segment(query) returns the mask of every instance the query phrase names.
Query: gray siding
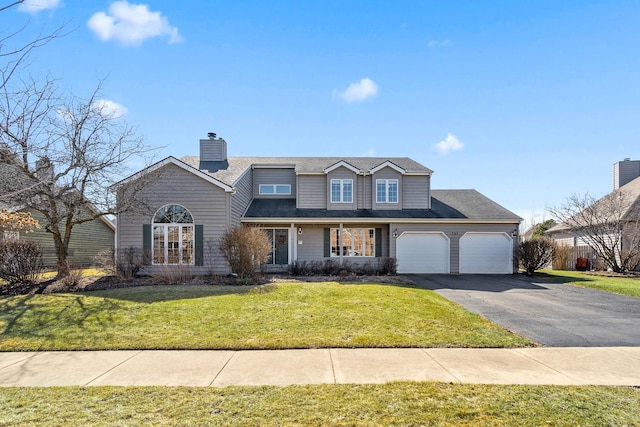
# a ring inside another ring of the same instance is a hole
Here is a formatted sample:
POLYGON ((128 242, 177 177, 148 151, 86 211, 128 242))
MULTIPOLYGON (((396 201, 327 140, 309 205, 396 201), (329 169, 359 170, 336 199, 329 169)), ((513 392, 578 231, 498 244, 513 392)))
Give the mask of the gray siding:
POLYGON ((385 167, 373 174, 370 188, 372 203, 372 209, 377 210, 377 209, 386 210, 400 210, 403 206, 403 175, 389 167, 385 167), (376 181, 379 179, 394 179, 398 180, 398 203, 377 203, 376 198, 376 181))
MULTIPOLYGON (((459 242, 461 237, 467 232, 504 232, 510 235, 518 228, 519 224, 515 223, 511 224, 448 224, 444 223, 440 224, 407 224, 398 223, 389 225, 392 234, 396 229, 399 235, 406 231, 427 231, 444 232, 450 240, 450 273, 459 273, 459 242)), ((390 252, 392 257, 396 257, 396 238, 390 237, 390 252)), ((513 253, 514 255, 514 271, 517 271, 517 237, 514 241, 513 253)))
POLYGON ((404 175, 402 181, 401 193, 402 195, 402 205, 404 209, 430 209, 430 178, 427 176, 408 176, 404 175))
POLYGON ((227 159, 227 144, 224 139, 220 138, 221 139, 204 139, 200 140, 200 161, 223 161, 227 159))
POLYGON ((356 209, 356 202, 358 199, 357 175, 353 172, 345 167, 341 166, 327 174, 325 184, 326 202, 327 200, 326 209, 333 210, 352 210, 356 209), (331 203, 331 179, 350 179, 353 183, 353 197, 351 203, 331 203))
MULTIPOLYGON (((94 259, 101 251, 114 248, 114 231, 106 224, 102 220, 98 219, 74 226, 72 231, 68 254, 68 262, 73 266, 89 266, 94 265, 94 259)), ((44 216, 33 210, 27 210, 33 217, 39 221, 41 228, 29 233, 20 232, 20 240, 35 242, 41 245, 43 250, 43 260, 45 268, 55 268, 57 264, 57 258, 53 236, 44 230, 46 223, 44 216)))
POLYGON ((327 184, 327 177, 324 174, 320 175, 297 175, 297 201, 296 203, 298 208, 321 209, 325 209, 327 206, 327 192, 326 188, 327 184))
POLYGON ((295 198, 296 192, 296 179, 295 170, 292 168, 257 168, 253 170, 253 197, 258 198, 295 198), (260 195, 259 190, 259 184, 287 184, 291 186, 291 195, 260 195))
MULTIPOLYGON (((118 217, 117 244, 118 248, 132 247, 143 248, 143 224, 150 224, 157 209, 168 204, 180 204, 190 211, 196 224, 203 225, 204 255, 204 267, 192 267, 196 273, 211 273, 226 274, 229 270, 226 261, 218 249, 218 243, 230 225, 230 195, 220 188, 184 170, 173 165, 168 165, 153 175, 140 196, 146 200, 148 208, 145 212, 122 214, 118 217)), ((163 267, 147 266, 144 270, 152 274, 163 267)))
POLYGON ((231 195, 231 225, 233 226, 240 223, 240 220, 252 200, 253 192, 253 186, 252 182, 253 180, 251 171, 247 171, 235 184, 235 193, 231 195))

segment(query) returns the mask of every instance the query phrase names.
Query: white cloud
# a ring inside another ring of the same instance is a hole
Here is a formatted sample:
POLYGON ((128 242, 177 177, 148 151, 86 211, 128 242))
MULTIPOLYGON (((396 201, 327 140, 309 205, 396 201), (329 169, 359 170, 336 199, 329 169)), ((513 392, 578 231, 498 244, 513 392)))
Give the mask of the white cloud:
POLYGON ((441 154, 447 154, 451 151, 458 151, 462 150, 464 146, 454 134, 448 134, 446 138, 442 141, 436 144, 433 144, 431 148, 441 154))
POLYGON ((339 98, 348 103, 359 102, 378 94, 378 86, 374 81, 368 78, 362 78, 359 82, 351 83, 347 89, 344 92, 334 91, 333 98, 339 98))
POLYGON ((92 106, 93 111, 99 113, 104 117, 108 119, 117 119, 122 117, 128 112, 127 108, 111 100, 106 99, 104 100, 99 100, 93 103, 92 106))
POLYGON ((451 43, 449 39, 441 41, 437 40, 430 40, 427 44, 428 47, 442 47, 447 46, 451 43))
POLYGON ((125 45, 140 45, 147 39, 160 36, 169 36, 169 43, 177 43, 183 40, 179 34, 177 28, 170 25, 167 18, 160 12, 150 11, 148 5, 129 3, 125 0, 112 3, 109 8, 108 13, 102 12, 95 13, 87 22, 88 27, 103 41, 115 40, 125 45))
POLYGON ((61 0, 28 0, 19 5, 18 8, 19 11, 28 13, 35 14, 42 10, 50 9, 54 9, 58 7, 62 6, 61 0))

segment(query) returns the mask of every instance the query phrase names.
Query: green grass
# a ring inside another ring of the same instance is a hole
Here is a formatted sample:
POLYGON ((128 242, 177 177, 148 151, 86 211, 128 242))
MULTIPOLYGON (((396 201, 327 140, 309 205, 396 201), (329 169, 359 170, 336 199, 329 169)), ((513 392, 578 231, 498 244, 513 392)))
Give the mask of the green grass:
POLYGON ((0 297, 0 351, 147 349, 266 349, 344 347, 520 347, 533 345, 530 341, 512 334, 430 291, 406 285, 315 283, 292 283, 267 284, 256 288, 225 286, 153 286, 69 294, 31 295, 0 297))
POLYGON ((234 426, 295 425, 316 426, 347 425, 351 426, 390 425, 545 426, 609 426, 640 425, 640 389, 620 387, 501 386, 428 383, 390 383, 382 385, 328 385, 273 387, 187 388, 154 387, 24 388, 0 388, 0 425, 215 425, 234 426))
POLYGON ((541 273, 550 276, 551 280, 568 284, 596 289, 634 297, 640 297, 640 279, 636 278, 616 277, 611 277, 589 274, 573 271, 542 270, 541 273))

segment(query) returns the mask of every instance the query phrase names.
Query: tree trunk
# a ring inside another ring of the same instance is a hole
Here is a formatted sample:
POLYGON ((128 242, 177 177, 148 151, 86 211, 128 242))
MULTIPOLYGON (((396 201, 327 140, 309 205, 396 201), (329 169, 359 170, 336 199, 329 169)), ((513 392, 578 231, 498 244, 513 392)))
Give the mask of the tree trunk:
POLYGON ((59 279, 66 277, 70 274, 69 265, 67 259, 67 249, 68 245, 64 244, 61 239, 59 235, 54 235, 55 246, 57 259, 57 274, 56 278, 59 279))

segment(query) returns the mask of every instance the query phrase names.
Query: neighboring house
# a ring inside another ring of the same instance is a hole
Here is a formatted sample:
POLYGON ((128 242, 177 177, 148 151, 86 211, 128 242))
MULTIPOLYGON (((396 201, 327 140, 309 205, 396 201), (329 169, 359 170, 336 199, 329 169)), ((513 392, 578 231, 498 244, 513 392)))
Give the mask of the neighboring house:
POLYGON ((146 212, 128 212, 117 216, 116 248, 144 248, 150 256, 146 271, 150 273, 167 265, 190 265, 196 273, 229 273, 229 268, 218 247, 220 239, 227 230, 238 224, 261 227, 269 234, 273 247, 270 266, 284 269, 296 261, 320 261, 330 259, 354 263, 375 262, 382 257, 396 257, 399 273, 486 273, 511 274, 517 271, 517 261, 514 255, 521 218, 474 190, 431 190, 431 169, 407 157, 380 158, 368 157, 227 157, 227 142, 209 133, 209 139, 200 140, 200 156, 169 157, 129 177, 112 187, 119 197, 126 197, 126 188, 144 180, 143 190, 138 195, 147 207, 146 212))
MULTIPOLYGON (((94 259, 100 252, 114 248, 115 225, 105 217, 77 225, 73 229, 68 254, 68 262, 73 266, 89 266, 94 265, 94 259)), ((45 219, 42 214, 32 209, 26 208, 11 208, 0 204, 0 208, 5 207, 13 211, 27 212, 40 223, 40 228, 29 232, 8 231, 0 230, 0 239, 18 239, 37 243, 43 248, 43 263, 45 268, 55 268, 57 263, 56 251, 52 235, 45 230, 45 219)))
MULTIPOLYGON (((638 240, 638 222, 640 218, 640 161, 632 161, 628 158, 622 161, 616 162, 613 166, 613 192, 593 205, 597 211, 599 202, 604 204, 603 200, 614 195, 620 200, 619 206, 615 206, 615 212, 602 212, 601 217, 611 217, 622 224, 621 230, 612 230, 599 235, 606 236, 610 242, 618 242, 620 252, 627 250, 624 245, 636 244, 638 240)), ((589 246, 588 240, 578 232, 573 231, 567 224, 559 223, 544 233, 551 238, 559 245, 569 247, 573 249, 572 257, 568 260, 567 268, 573 268, 577 257, 583 257, 589 259, 592 267, 597 267, 598 259, 589 246)))

